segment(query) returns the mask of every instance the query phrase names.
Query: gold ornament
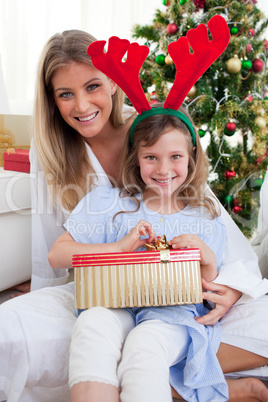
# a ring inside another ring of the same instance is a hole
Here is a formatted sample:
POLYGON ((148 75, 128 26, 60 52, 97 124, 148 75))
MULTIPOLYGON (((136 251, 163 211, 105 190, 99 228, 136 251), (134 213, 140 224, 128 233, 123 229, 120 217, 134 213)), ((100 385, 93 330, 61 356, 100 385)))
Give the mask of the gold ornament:
POLYGON ((195 85, 193 85, 193 86, 188 93, 187 96, 191 98, 195 96, 197 91, 197 89, 195 85))
POLYGON ((254 9, 254 5, 251 3, 246 5, 246 10, 250 12, 254 9))
POLYGON ((231 73, 236 73, 240 72, 241 68, 241 61, 236 54, 235 56, 230 59, 226 62, 226 66, 227 70, 231 73))
POLYGON ((266 142, 257 138, 256 137, 253 147, 253 152, 257 155, 255 156, 260 157, 266 154, 266 142))
POLYGON ((165 57, 165 64, 170 65, 174 64, 173 63, 173 61, 169 54, 165 57))
POLYGON ((254 120, 255 124, 259 126, 261 129, 265 129, 266 127, 266 121, 263 117, 259 116, 257 116, 254 120))

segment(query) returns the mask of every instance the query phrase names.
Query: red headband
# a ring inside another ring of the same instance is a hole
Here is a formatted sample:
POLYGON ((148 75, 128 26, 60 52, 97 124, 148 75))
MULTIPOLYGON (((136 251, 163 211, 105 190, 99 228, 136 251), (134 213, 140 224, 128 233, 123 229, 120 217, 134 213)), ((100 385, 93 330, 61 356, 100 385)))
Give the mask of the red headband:
MULTIPOLYGON (((228 26, 224 18, 217 14, 208 21, 208 26, 213 39, 209 41, 207 28, 204 24, 200 24, 197 28, 191 29, 187 32, 186 37, 181 37, 176 41, 169 44, 168 49, 169 54, 175 64, 177 70, 174 83, 164 104, 164 108, 177 110, 181 105, 191 88, 210 66, 223 52, 226 48, 229 42, 230 34, 228 26), (190 45, 193 53, 190 52, 189 46, 190 45)), ((91 58, 93 65, 116 83, 125 93, 139 114, 143 112, 152 109, 143 91, 139 78, 139 71, 149 52, 149 47, 135 43, 131 43, 127 40, 116 37, 111 37, 109 41, 107 54, 103 51, 106 41, 96 41, 90 44, 87 50, 88 54, 91 58), (126 62, 122 60, 127 51, 127 57, 126 62)))

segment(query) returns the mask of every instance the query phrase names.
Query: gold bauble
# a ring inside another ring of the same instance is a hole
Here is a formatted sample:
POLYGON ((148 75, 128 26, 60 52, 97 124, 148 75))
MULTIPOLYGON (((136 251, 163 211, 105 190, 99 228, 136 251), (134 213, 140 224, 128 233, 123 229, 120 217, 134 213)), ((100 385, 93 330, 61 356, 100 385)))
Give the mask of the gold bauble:
POLYGON ((241 61, 236 55, 230 59, 226 62, 226 66, 227 70, 231 73, 236 73, 240 72, 241 68, 241 61))
POLYGON ((254 5, 251 3, 246 5, 246 10, 248 11, 252 11, 254 9, 254 5))
POLYGON ((257 116, 254 120, 255 124, 259 126, 261 129, 265 129, 266 127, 266 121, 263 117, 259 116, 257 116))
POLYGON ((197 91, 197 89, 195 85, 193 85, 193 86, 188 93, 187 96, 191 98, 195 96, 197 91))
POLYGON ((174 64, 173 63, 173 61, 169 54, 165 57, 165 64, 170 65, 174 64))

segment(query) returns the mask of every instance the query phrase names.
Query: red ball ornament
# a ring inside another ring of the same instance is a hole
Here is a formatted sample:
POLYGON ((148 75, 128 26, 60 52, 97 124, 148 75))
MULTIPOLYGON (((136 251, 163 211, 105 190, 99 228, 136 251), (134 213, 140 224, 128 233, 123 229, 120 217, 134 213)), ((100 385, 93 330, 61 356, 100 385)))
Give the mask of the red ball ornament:
POLYGON ((177 33, 178 31, 178 26, 174 23, 170 23, 168 24, 166 29, 168 34, 171 35, 173 35, 177 33))
POLYGON ((246 47, 246 53, 250 53, 251 52, 253 48, 251 44, 247 44, 246 47))
POLYGON ((265 157, 263 155, 262 157, 256 158, 255 163, 255 165, 260 165, 265 157))
POLYGON ((252 27, 251 30, 250 28, 248 32, 249 36, 254 36, 255 35, 255 31, 252 27))
POLYGON ((196 9, 201 9, 205 7, 205 0, 195 0, 194 3, 196 7, 196 9))
POLYGON ((268 42, 265 38, 264 40, 264 48, 267 53, 268 50, 268 42))
POLYGON ((228 122, 225 127, 224 130, 225 135, 230 136, 232 136, 235 132, 236 128, 236 124, 233 122, 228 122))
POLYGON ((232 170, 227 170, 229 171, 226 171, 224 175, 227 181, 228 180, 231 178, 236 176, 236 172, 232 170))
POLYGON ((264 63, 263 60, 259 59, 254 59, 252 63, 252 70, 254 73, 258 73, 262 71, 263 71, 264 67, 264 63))
POLYGON ((237 197, 233 199, 233 205, 236 206, 240 204, 241 204, 242 201, 240 197, 237 197))
POLYGON ((230 132, 234 132, 236 129, 236 124, 234 122, 230 122, 226 124, 226 129, 230 132))
POLYGON ((159 101, 155 99, 151 99, 149 103, 150 103, 151 107, 154 103, 155 104, 159 103, 159 101))
POLYGON ((243 210, 243 208, 241 206, 237 205, 236 204, 233 208, 233 212, 236 214, 237 214, 243 210))

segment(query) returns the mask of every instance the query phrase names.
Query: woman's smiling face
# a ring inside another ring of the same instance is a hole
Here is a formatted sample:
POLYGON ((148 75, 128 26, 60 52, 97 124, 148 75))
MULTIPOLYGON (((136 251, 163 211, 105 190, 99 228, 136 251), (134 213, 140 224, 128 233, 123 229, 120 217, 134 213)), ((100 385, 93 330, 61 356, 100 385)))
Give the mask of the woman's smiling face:
POLYGON ((73 128, 87 140, 99 134, 105 127, 109 120, 112 108, 112 96, 116 90, 116 84, 95 68, 87 64, 74 61, 58 69, 55 73, 52 79, 52 85, 55 102, 65 122, 73 128))

